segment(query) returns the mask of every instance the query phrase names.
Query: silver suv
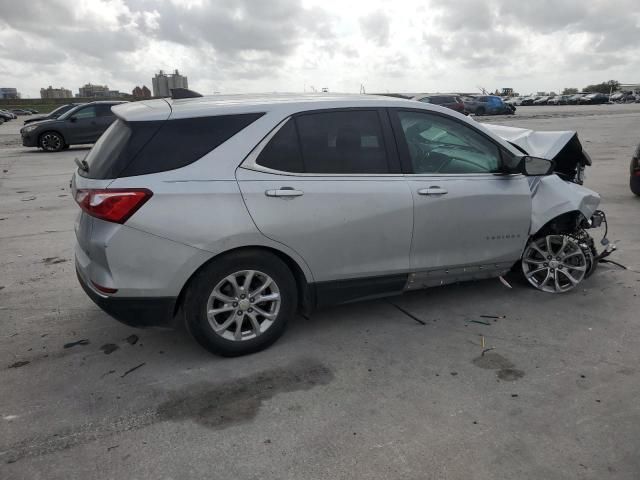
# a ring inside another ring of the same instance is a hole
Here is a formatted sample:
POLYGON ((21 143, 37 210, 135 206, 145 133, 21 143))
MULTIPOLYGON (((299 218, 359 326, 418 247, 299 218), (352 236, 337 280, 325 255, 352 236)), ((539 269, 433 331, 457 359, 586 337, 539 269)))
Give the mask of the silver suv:
MULTIPOLYGON (((456 282, 500 276, 517 266, 531 285, 545 292, 568 292, 590 274, 597 262, 597 252, 585 228, 598 225, 604 216, 597 210, 599 195, 552 172, 558 144, 549 134, 527 144, 527 135, 501 126, 497 133, 453 111, 426 103, 376 96, 222 96, 137 102, 113 107, 117 119, 81 162, 72 180, 74 195, 81 209, 76 224, 76 267, 79 281, 92 300, 112 316, 130 325, 175 325, 182 320, 198 342, 214 353, 231 356, 254 352, 275 342, 297 310, 307 314, 317 307, 456 282), (526 151, 527 145, 542 145, 546 140, 554 151, 526 151)), ((582 159, 581 149, 572 144, 576 164, 582 159)))

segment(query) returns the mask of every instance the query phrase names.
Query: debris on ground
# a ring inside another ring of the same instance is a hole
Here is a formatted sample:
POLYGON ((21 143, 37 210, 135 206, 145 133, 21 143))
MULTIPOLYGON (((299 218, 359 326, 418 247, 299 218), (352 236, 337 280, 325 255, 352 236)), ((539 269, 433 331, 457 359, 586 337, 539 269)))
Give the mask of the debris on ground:
POLYGON ((481 318, 493 319, 497 320, 498 319, 505 319, 506 317, 506 315, 480 315, 481 318))
POLYGON ((103 378, 108 375, 115 373, 115 370, 109 370, 109 371, 105 373, 100 377, 103 378))
POLYGON ((73 342, 71 342, 64 344, 64 348, 67 349, 67 348, 71 348, 78 345, 89 345, 90 343, 91 342, 87 339, 84 339, 73 342))
POLYGON ((35 196, 31 196, 29 197, 25 197, 20 200, 22 201, 31 201, 36 199, 36 197, 35 196))
POLYGON ((9 365, 8 369, 9 368, 19 368, 23 366, 27 365, 31 362, 29 361, 19 361, 9 365))
POLYGON ((484 325, 488 326, 492 325, 488 322, 487 322, 479 320, 470 320, 470 323, 475 323, 484 325))
POLYGON ((133 334, 124 339, 131 345, 135 345, 139 340, 139 338, 137 335, 133 334))
POLYGON ((119 349, 119 346, 115 344, 109 343, 101 346, 100 349, 102 351, 107 355, 119 349))
POLYGON ((43 264, 50 265, 57 264, 66 262, 69 260, 58 257, 47 257, 42 260, 43 264))
POLYGON ((501 283, 507 287, 507 288, 512 289, 512 287, 508 281, 502 276, 500 276, 499 279, 501 283))
POLYGON ((491 348, 487 348, 482 351, 481 356, 483 356, 488 352, 495 349, 495 347, 489 347, 491 348))
POLYGON ((398 305, 394 303, 390 302, 387 302, 390 304, 410 318, 423 325, 427 325, 427 323, 409 312, 398 305))
POLYGON ((107 451, 110 451, 114 449, 119 447, 119 445, 113 445, 115 446, 111 446, 107 448, 107 451))
POLYGON ((121 378, 123 378, 129 374, 147 364, 144 362, 128 370, 122 375, 121 374, 121 378))

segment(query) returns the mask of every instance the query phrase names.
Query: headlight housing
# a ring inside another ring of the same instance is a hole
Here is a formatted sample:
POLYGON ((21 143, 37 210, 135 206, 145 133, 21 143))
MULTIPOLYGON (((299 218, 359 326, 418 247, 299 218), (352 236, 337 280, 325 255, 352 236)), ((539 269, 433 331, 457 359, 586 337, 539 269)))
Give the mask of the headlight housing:
POLYGON ((39 127, 35 125, 29 125, 27 126, 26 126, 21 129, 21 133, 29 133, 39 127))

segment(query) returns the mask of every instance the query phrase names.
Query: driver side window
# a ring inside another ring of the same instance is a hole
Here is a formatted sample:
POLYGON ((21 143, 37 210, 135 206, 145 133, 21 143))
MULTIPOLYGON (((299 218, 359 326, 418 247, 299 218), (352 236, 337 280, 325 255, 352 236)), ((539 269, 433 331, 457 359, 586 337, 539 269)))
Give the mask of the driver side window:
POLYGON ((96 117, 96 110, 95 106, 89 106, 81 109, 76 112, 73 116, 78 119, 83 119, 92 118, 96 117))
POLYGON ((428 113, 405 111, 399 111, 398 116, 404 134, 413 168, 413 174, 452 174, 495 173, 500 171, 500 150, 496 145, 468 126, 442 116, 428 113))

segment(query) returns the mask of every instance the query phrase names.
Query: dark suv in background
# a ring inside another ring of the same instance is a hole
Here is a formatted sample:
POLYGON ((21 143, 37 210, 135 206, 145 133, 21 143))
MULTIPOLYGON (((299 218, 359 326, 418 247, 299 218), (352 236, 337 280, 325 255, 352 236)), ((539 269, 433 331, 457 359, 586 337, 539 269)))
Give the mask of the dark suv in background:
POLYGON ((465 106, 462 100, 459 96, 450 94, 439 94, 435 95, 417 95, 411 99, 422 102, 442 106, 454 110, 460 113, 466 114, 465 106))
POLYGON ((118 101, 97 101, 78 106, 62 114, 56 119, 44 120, 25 126, 20 130, 23 145, 27 147, 38 147, 48 151, 59 151, 67 148, 71 145, 95 143, 105 130, 115 121, 116 117, 111 111, 111 107, 126 102, 118 101))
POLYGON ((66 104, 59 107, 47 114, 25 119, 24 122, 25 125, 31 123, 40 121, 45 120, 57 119, 63 114, 72 109, 78 106, 83 105, 83 103, 69 103, 71 104, 66 104))

